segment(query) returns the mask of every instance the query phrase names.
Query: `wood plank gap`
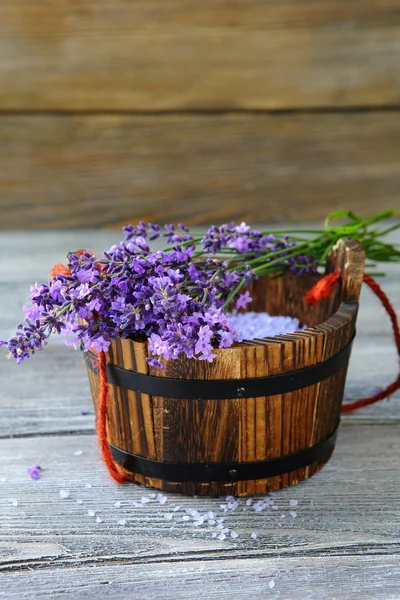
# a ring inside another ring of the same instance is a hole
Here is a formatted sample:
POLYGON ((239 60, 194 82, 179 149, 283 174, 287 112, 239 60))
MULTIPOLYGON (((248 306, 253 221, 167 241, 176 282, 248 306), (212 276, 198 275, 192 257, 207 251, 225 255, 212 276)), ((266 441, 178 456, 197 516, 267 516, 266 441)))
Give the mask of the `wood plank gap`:
POLYGON ((9 117, 32 116, 44 117, 49 116, 158 116, 178 115, 176 116, 197 116, 201 115, 210 116, 229 115, 291 115, 302 114, 306 115, 321 114, 360 113, 379 112, 396 112, 400 111, 400 104, 394 103, 392 104, 376 104, 352 106, 329 105, 325 106, 295 107, 272 108, 268 109, 260 108, 255 107, 251 109, 243 108, 233 108, 228 107, 210 108, 170 109, 151 109, 147 110, 125 109, 111 109, 107 108, 91 109, 0 109, 0 117, 5 116, 9 117))
MULTIPOLYGON (((149 556, 125 555, 121 556, 115 555, 80 558, 73 558, 69 559, 65 556, 58 560, 29 559, 25 561, 9 561, 0 567, 0 572, 10 572, 20 570, 37 570, 49 567, 73 568, 77 566, 122 564, 167 564, 179 562, 185 563, 198 562, 208 562, 216 560, 215 556, 205 554, 210 550, 205 550, 186 555, 173 556, 169 555, 149 556)), ((391 556, 399 555, 399 544, 395 542, 385 544, 373 544, 373 553, 366 550, 367 543, 363 544, 357 544, 360 552, 337 552, 341 549, 345 550, 348 546, 309 549, 299 548, 292 550, 288 548, 275 551, 264 550, 256 552, 245 552, 241 554, 229 549, 225 550, 221 548, 218 557, 218 561, 255 559, 262 557, 267 559, 303 557, 330 557, 391 556), (393 551, 390 551, 390 546, 394 546, 393 551), (378 552, 379 547, 384 551, 378 552)))

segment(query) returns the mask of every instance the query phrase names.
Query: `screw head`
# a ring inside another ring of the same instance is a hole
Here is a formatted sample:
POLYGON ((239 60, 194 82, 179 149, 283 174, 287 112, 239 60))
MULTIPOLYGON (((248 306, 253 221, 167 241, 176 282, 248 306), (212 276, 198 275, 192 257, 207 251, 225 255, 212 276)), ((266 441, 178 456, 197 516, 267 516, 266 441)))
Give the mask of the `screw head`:
POLYGON ((236 475, 237 473, 238 472, 234 469, 231 469, 229 472, 230 476, 232 476, 232 477, 236 475))
POLYGON ((237 391, 237 395, 240 397, 242 397, 245 391, 245 389, 246 388, 240 387, 235 391, 237 391))

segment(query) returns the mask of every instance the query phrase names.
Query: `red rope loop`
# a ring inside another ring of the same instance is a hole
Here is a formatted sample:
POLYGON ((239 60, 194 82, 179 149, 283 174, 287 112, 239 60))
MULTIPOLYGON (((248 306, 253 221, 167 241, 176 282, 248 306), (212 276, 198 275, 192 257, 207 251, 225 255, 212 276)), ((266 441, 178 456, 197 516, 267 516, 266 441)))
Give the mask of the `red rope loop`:
MULTIPOLYGON (((395 311, 390 301, 385 293, 376 281, 371 276, 364 274, 363 281, 367 284, 374 294, 378 297, 390 318, 392 325, 397 351, 400 359, 400 329, 398 319, 395 311)), ((317 282, 305 296, 305 300, 310 304, 321 301, 324 298, 329 298, 333 287, 341 278, 340 270, 327 275, 317 282)), ((340 408, 342 412, 350 412, 357 409, 374 403, 389 397, 400 388, 400 372, 395 381, 378 393, 344 405, 340 408)))
POLYGON ((106 357, 104 352, 99 353, 100 392, 98 399, 98 410, 96 428, 100 447, 103 460, 113 480, 119 483, 124 483, 127 479, 115 464, 107 437, 107 411, 108 389, 108 385, 106 369, 106 357))

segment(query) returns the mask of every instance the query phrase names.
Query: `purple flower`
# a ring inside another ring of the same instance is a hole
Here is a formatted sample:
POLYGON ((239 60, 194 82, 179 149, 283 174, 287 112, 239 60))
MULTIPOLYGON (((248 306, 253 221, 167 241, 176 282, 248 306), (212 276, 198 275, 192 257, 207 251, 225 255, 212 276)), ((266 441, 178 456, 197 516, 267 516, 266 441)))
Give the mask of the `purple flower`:
POLYGON ((154 358, 148 358, 146 359, 149 365, 157 368, 162 369, 164 368, 163 364, 158 360, 154 358))
POLYGON ((210 341, 205 339, 199 339, 195 346, 195 352, 196 354, 200 354, 202 356, 207 356, 207 357, 211 356, 212 350, 212 346, 210 341))
POLYGON ((107 352, 110 345, 110 340, 104 339, 106 338, 100 335, 99 336, 91 340, 91 344, 90 347, 95 349, 99 353, 103 351, 107 352))
POLYGON ((251 249, 251 240, 245 237, 241 236, 234 239, 233 239, 230 245, 232 248, 236 248, 236 250, 240 253, 246 253, 250 251, 251 249))
POLYGON ((39 320, 43 309, 40 305, 35 304, 30 307, 24 306, 23 305, 23 309, 26 315, 26 318, 30 320, 35 321, 39 320))
POLYGON ((38 465, 36 465, 34 464, 27 469, 27 471, 31 479, 35 480, 39 480, 41 475, 41 467, 38 465))
POLYGON ((250 295, 249 291, 246 291, 245 294, 240 294, 236 302, 236 309, 241 309, 241 308, 245 309, 247 304, 253 301, 250 295))
POLYGON ((235 230, 237 233, 244 234, 248 233, 250 230, 250 226, 249 226, 244 222, 241 223, 241 224, 235 227, 235 230))
POLYGON ((220 339, 219 344, 219 348, 227 348, 231 346, 236 338, 237 337, 236 332, 226 331, 220 330, 218 333, 220 339))

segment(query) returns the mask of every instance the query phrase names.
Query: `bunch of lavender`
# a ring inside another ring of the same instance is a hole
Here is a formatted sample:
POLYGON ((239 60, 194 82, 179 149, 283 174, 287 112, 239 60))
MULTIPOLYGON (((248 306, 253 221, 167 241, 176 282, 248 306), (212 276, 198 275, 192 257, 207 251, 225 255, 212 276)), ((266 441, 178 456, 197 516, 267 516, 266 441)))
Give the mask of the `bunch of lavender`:
POLYGON ((81 342, 85 350, 107 351, 112 340, 119 336, 126 338, 147 337, 150 350, 154 358, 148 359, 150 365, 164 368, 160 360, 175 359, 182 353, 188 357, 211 362, 215 356, 213 349, 230 347, 239 336, 227 311, 235 299, 237 309, 244 309, 251 300, 249 292, 239 293, 252 279, 269 274, 279 275, 289 270, 299 275, 316 273, 333 244, 341 237, 352 237, 365 242, 367 255, 376 260, 398 260, 400 253, 393 247, 378 240, 378 235, 368 226, 392 214, 382 213, 363 220, 348 213, 349 223, 335 228, 328 221, 324 231, 313 238, 298 239, 298 232, 280 232, 273 234, 254 230, 244 223, 213 226, 204 234, 192 236, 187 227, 167 225, 163 233, 158 225, 141 223, 124 228, 125 240, 98 257, 87 251, 79 251, 68 254, 67 266, 57 265, 53 270, 49 282, 32 286, 30 296, 31 306, 25 308, 26 320, 17 327, 17 333, 7 341, 0 341, 0 345, 7 345, 9 353, 19 363, 44 347, 53 332, 67 337, 65 342, 76 347, 81 342), (165 250, 151 251, 149 243, 161 236, 167 239, 165 250))

